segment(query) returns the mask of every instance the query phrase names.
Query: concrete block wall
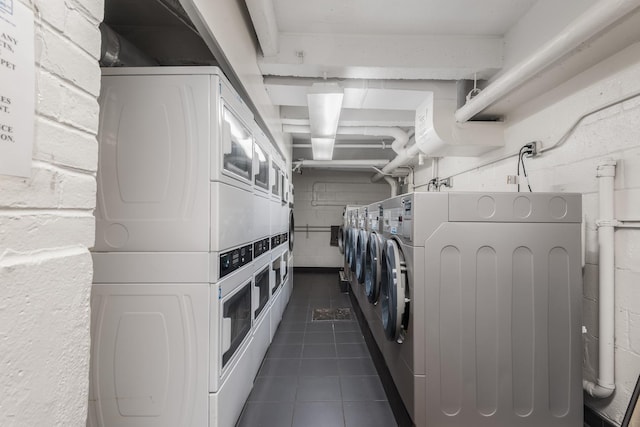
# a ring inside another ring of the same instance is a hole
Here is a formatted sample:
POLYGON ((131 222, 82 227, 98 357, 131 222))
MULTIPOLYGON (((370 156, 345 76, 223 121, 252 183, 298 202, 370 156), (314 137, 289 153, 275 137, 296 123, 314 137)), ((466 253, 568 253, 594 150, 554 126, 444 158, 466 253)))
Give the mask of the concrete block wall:
MULTIPOLYGON (((583 372, 586 379, 595 380, 598 368, 598 249, 596 226, 598 206, 596 167, 603 158, 617 159, 615 184, 616 214, 617 219, 640 220, 640 115, 640 97, 636 97, 585 117, 559 147, 525 162, 533 191, 579 192, 583 194, 583 212, 585 224, 583 283, 583 322, 587 329, 584 339, 583 372)), ((640 371, 640 229, 618 229, 615 233, 616 267, 616 306, 615 371, 617 388, 612 398, 605 399, 586 398, 585 403, 618 426, 621 422, 640 371)), ((507 175, 516 175, 517 160, 515 156, 488 166, 474 167, 489 162, 492 153, 476 159, 449 158, 439 161, 439 172, 443 178, 454 174, 452 191, 516 191, 515 186, 507 184, 507 175)), ((529 134, 533 141, 539 128, 525 118, 507 129, 507 150, 517 152, 521 143, 514 144, 508 135, 529 134)), ((557 111, 567 106, 550 105, 542 113, 550 120, 562 121, 564 116, 557 111)), ((425 167, 416 173, 416 184, 427 182, 431 176, 431 167, 425 167)), ((600 95, 602 88, 612 84, 612 79, 604 77, 601 83, 596 82, 588 90, 600 95)), ((581 93, 576 93, 561 102, 565 104, 576 103, 575 109, 583 109, 581 93)), ((613 82, 622 86, 632 84, 628 79, 613 82)), ((596 97, 590 100, 595 110, 600 101, 596 97)), ((640 82, 634 77, 636 86, 640 89, 640 82)), ((546 147, 556 141, 546 141, 546 147)), ((528 191, 525 184, 521 190, 528 191)))
POLYGON ((354 172, 318 171, 311 169, 307 169, 301 174, 293 174, 293 183, 295 190, 295 200, 294 217, 296 228, 308 226, 324 227, 322 232, 295 231, 295 267, 343 267, 343 257, 337 246, 330 246, 330 235, 329 226, 334 225, 342 225, 342 213, 345 205, 367 205, 388 198, 390 194, 390 186, 384 181, 371 183, 372 172, 354 172))
POLYGON ((31 177, 21 178, 0 175, 0 426, 85 426, 87 409, 90 336, 89 302, 92 274, 92 263, 88 248, 94 245, 94 216, 96 184, 98 114, 100 35, 98 24, 103 20, 104 0, 20 0, 35 9, 36 117, 31 177))

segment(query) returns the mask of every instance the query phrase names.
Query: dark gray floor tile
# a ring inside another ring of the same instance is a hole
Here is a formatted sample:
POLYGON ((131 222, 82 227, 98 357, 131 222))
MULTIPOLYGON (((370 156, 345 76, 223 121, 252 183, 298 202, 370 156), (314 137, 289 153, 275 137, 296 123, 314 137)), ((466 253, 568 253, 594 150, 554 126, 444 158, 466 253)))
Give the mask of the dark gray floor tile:
POLYGON ((344 418, 343 414, 342 403, 338 402, 299 402, 295 404, 293 418, 293 427, 344 427, 344 418))
POLYGON ((336 358, 336 349, 334 344, 305 344, 302 349, 302 358, 336 358))
POLYGON ((290 345, 297 344, 302 344, 304 341, 304 332, 282 332, 278 331, 274 337, 272 344, 279 345, 286 344, 290 345))
POLYGON ((337 321, 335 322, 334 323, 334 330, 337 332, 357 331, 361 331, 360 330, 359 324, 355 321, 337 321))
POLYGON ((308 376, 310 377, 301 376, 298 380, 298 386, 296 394, 296 401, 314 402, 315 401, 341 401, 341 390, 338 376, 308 376))
POLYGON ((302 359, 301 363, 300 372, 300 376, 335 376, 339 375, 339 370, 338 359, 326 358, 319 359, 302 359))
POLYGON ((386 395, 378 376, 354 376, 350 377, 340 377, 343 400, 346 401, 363 401, 386 400, 386 395))
POLYGON ((350 331, 346 332, 335 332, 335 343, 364 343, 364 337, 360 331, 350 331))
POLYGON ((370 357, 368 349, 364 343, 346 344, 342 343, 340 344, 336 344, 338 357, 340 358, 357 357, 357 358, 370 357))
POLYGON ((306 323, 304 322, 289 322, 285 323, 281 323, 278 328, 277 332, 304 332, 306 328, 306 323))
POLYGON ((306 311, 303 313, 286 313, 284 314, 281 322, 284 324, 285 323, 307 322, 308 315, 306 311))
POLYGON ((282 345, 272 344, 269 349, 265 357, 269 359, 278 358, 300 358, 302 350, 302 344, 286 345, 282 345))
MULTIPOLYGON (((373 363, 370 358, 343 358, 337 360, 338 364, 339 374, 342 376, 354 376, 373 375, 377 375, 377 372, 373 363)), ((301 374, 304 375, 304 371, 305 370, 301 369, 301 374)))
POLYGON ((344 411, 346 427, 390 427, 397 426, 395 419, 387 401, 376 401, 372 402, 344 402, 344 411))
POLYGON ((248 402, 245 407, 240 419, 236 427, 288 427, 292 425, 294 407, 294 403, 274 402, 248 402))
POLYGON ((334 335, 332 331, 328 332, 309 332, 305 333, 304 338, 304 344, 334 344, 335 340, 334 335))
POLYGON ((259 377, 255 380, 252 392, 249 396, 248 401, 267 402, 290 402, 295 400, 298 377, 286 376, 281 377, 259 377))
POLYGON ((299 376, 301 364, 299 359, 265 359, 258 373, 258 377, 287 376, 299 376))
POLYGON ((306 328, 305 331, 308 332, 329 332, 333 331, 333 326, 331 321, 320 321, 316 322, 311 322, 306 324, 306 328))

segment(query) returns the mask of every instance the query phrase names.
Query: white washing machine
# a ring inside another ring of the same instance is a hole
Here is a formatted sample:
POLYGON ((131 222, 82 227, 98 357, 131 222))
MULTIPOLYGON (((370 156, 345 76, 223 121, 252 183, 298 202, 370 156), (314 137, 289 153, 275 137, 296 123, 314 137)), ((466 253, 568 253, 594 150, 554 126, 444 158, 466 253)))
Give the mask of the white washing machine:
POLYGON ((271 252, 268 250, 257 256, 254 262, 254 287, 252 308, 253 318, 253 356, 254 358, 252 370, 258 370, 263 360, 271 341, 270 326, 270 311, 272 306, 271 291, 271 252))
POLYGON ((162 256, 142 255, 134 258, 145 271, 144 279, 140 277, 139 271, 117 263, 118 256, 125 263, 132 259, 125 253, 120 253, 99 265, 95 272, 92 293, 92 351, 90 415, 88 426, 142 426, 152 424, 158 426, 233 426, 251 389, 258 366, 253 364, 251 332, 251 305, 253 285, 253 267, 249 260, 237 260, 236 269, 215 284, 207 284, 209 273, 206 265, 192 265, 187 276, 180 269, 163 267, 162 256))
POLYGON ((271 290, 272 306, 270 311, 271 321, 271 341, 275 333, 282 318, 283 311, 286 306, 284 300, 282 291, 286 284, 287 273, 283 258, 284 254, 288 252, 288 246, 278 238, 275 245, 272 245, 271 258, 271 290))
POLYGON ((365 280, 365 265, 366 251, 369 232, 368 233, 369 225, 369 206, 363 206, 358 209, 358 221, 357 234, 355 246, 355 278, 358 284, 363 284, 365 280))
POLYGON ((347 206, 345 209, 346 224, 345 235, 345 257, 346 267, 345 271, 355 273, 356 267, 356 247, 358 231, 358 214, 359 206, 347 206))
POLYGON ((376 203, 369 206, 368 212, 369 214, 369 233, 365 253, 365 267, 364 294, 367 300, 371 304, 377 304, 380 292, 381 272, 382 251, 386 239, 383 237, 382 228, 382 203, 376 203))
POLYGON ((100 123, 98 136, 100 152, 97 180, 96 239, 94 250, 101 252, 133 251, 174 252, 218 251, 254 241, 253 222, 245 222, 251 215, 253 204, 253 138, 250 128, 254 118, 217 67, 145 67, 103 69, 100 103, 100 123), (244 227, 235 227, 231 221, 243 221, 244 227))
POLYGON ((412 193, 383 201, 383 241, 379 309, 382 326, 370 325, 400 395, 415 424, 422 426, 538 426, 577 427, 582 425, 581 354, 581 265, 580 246, 581 199, 579 194, 539 193, 412 193))

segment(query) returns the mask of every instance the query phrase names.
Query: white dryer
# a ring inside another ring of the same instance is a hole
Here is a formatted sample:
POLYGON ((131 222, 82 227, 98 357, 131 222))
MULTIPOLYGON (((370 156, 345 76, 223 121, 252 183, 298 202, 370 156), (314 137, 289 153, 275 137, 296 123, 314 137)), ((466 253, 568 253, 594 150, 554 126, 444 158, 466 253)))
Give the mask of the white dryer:
POLYGON ((253 206, 253 137, 249 125, 254 118, 217 67, 145 67, 103 69, 100 103, 100 122, 98 136, 100 151, 97 179, 96 240, 94 250, 101 252, 131 252, 135 251, 176 252, 219 251, 250 242, 254 236, 251 214, 253 206), (231 221, 243 222, 243 227, 236 227, 231 221))
POLYGON ((271 289, 271 252, 267 250, 258 255, 255 251, 257 257, 254 261, 254 272, 253 283, 254 287, 252 296, 253 300, 252 305, 253 327, 253 356, 254 358, 252 370, 257 371, 261 364, 271 342, 270 325, 270 311, 272 306, 271 289))
POLYGON ((382 201, 385 240, 382 254, 380 305, 382 328, 371 328, 402 399, 416 425, 461 426, 526 426, 537 425, 571 427, 582 426, 581 353, 581 271, 580 241, 581 199, 579 194, 539 193, 413 193, 382 201))

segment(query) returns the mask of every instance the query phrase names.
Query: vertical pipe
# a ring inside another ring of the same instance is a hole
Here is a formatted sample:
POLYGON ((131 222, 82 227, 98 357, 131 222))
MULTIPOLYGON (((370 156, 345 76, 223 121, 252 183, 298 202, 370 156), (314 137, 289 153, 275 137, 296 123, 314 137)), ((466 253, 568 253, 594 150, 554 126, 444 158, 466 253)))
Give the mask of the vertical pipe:
POLYGON ((614 229, 615 225, 614 212, 614 183, 616 161, 608 159, 598 165, 597 174, 599 189, 599 219, 597 223, 598 228, 599 264, 599 360, 597 384, 584 380, 583 387, 592 397, 605 398, 611 395, 615 389, 614 359, 615 353, 614 348, 615 326, 615 268, 614 245, 614 229))

